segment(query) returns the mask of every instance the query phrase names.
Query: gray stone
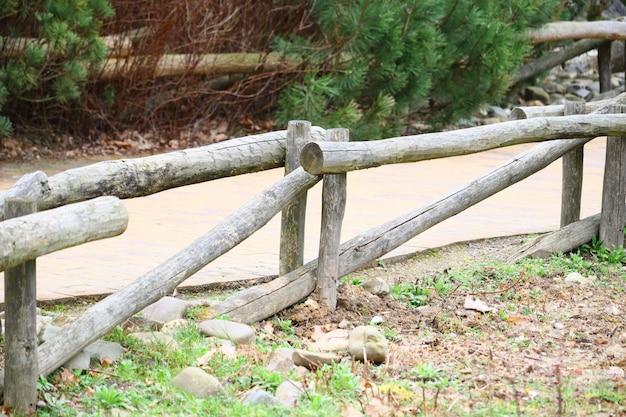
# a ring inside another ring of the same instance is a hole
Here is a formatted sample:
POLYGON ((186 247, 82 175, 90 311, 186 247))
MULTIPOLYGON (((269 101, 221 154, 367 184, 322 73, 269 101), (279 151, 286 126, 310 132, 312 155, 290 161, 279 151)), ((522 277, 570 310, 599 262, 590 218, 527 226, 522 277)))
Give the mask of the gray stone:
POLYGON ((314 343, 308 345, 308 348, 311 350, 323 352, 332 352, 343 351, 347 350, 348 346, 348 340, 350 332, 349 330, 341 329, 336 329, 325 334, 314 343))
POLYGON ((216 396, 224 393, 225 391, 218 379, 199 368, 195 367, 187 367, 180 374, 173 378, 171 382, 173 386, 197 398, 207 398, 216 396))
POLYGON ((295 407, 299 399, 304 393, 301 383, 296 381, 287 380, 282 383, 277 387, 275 395, 278 400, 284 405, 288 407, 295 407))
POLYGON ((385 321, 385 320, 382 316, 376 315, 375 317, 374 315, 370 321, 370 324, 374 325, 378 325, 384 323, 385 321))
POLYGON ((492 105, 487 107, 487 111, 489 116, 498 118, 500 121, 504 121, 509 120, 509 113, 504 109, 501 107, 492 105))
POLYGON ((84 352, 90 355, 90 358, 96 360, 101 361, 106 358, 113 362, 117 361, 124 351, 123 347, 118 343, 101 340, 97 340, 85 348, 84 352))
POLYGON ((146 318, 161 324, 174 320, 183 318, 185 312, 194 304, 174 297, 167 296, 165 297, 142 310, 141 315, 146 318))
POLYGON ((349 353, 354 359, 362 361, 366 360, 378 364, 386 362, 388 355, 388 343, 384 336, 375 328, 371 326, 358 326, 350 333, 349 342, 349 353))
POLYGON ((536 86, 529 86, 525 88, 524 95, 525 99, 529 101, 538 100, 545 104, 549 102, 550 98, 548 93, 543 88, 536 86))
POLYGON ((294 349, 286 348, 277 348, 273 352, 267 365, 267 369, 274 372, 279 372, 286 375, 293 369, 294 363, 292 357, 294 349))
POLYGON ((61 331, 62 327, 57 326, 50 324, 48 324, 44 329, 42 333, 39 338, 41 342, 44 342, 49 340, 61 331))
POLYGON ((237 344, 252 344, 255 340, 255 332, 253 328, 245 324, 233 322, 225 320, 217 320, 214 319, 210 320, 206 320, 198 324, 198 327, 201 333, 210 336, 230 340, 237 344))
POLYGON ((587 100, 585 99, 591 98, 591 91, 585 88, 581 88, 573 92, 573 94, 581 98, 587 100))
POLYGON ((171 335, 160 332, 137 332, 135 333, 130 333, 129 336, 134 338, 140 341, 144 344, 150 346, 158 345, 162 345, 166 347, 171 350, 174 350, 178 348, 178 345, 176 341, 171 335))
POLYGON ((75 369, 84 370, 88 370, 90 366, 91 362, 91 355, 83 350, 77 354, 68 361, 63 365, 65 368, 74 370, 75 369))
POLYGON ((364 289, 372 294, 382 297, 389 295, 390 291, 389 286, 385 280, 379 277, 376 277, 369 279, 362 283, 363 290, 364 289))
POLYGON ((282 404, 276 397, 264 390, 254 390, 248 392, 242 400, 242 404, 257 405, 263 404, 273 406, 282 404))
POLYGON ((320 368, 324 364, 332 365, 334 363, 339 363, 341 358, 337 355, 329 353, 314 352, 298 349, 293 352, 292 358, 295 365, 305 367, 309 369, 316 369, 320 368))
MULTIPOLYGON (((53 320, 53 318, 49 316, 43 316, 40 315, 36 316, 36 333, 39 338, 43 333, 46 327, 47 326, 51 324, 53 320)), ((4 326, 1 327, 4 329, 4 326)))

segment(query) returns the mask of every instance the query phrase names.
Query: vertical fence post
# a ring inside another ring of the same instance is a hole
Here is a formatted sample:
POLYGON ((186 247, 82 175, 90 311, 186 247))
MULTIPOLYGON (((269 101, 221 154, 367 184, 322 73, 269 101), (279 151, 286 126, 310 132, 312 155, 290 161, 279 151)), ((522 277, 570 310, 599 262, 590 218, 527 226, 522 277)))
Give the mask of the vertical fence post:
MULTIPOLYGON (((561 213, 561 221, 560 226, 563 227, 576 221, 580 220, 581 202, 583 175, 584 145, 581 146, 564 155, 562 159, 562 190, 561 213)), ((586 105, 584 102, 566 102, 564 108, 564 115, 584 114, 586 105)))
MULTIPOLYGON (((317 274, 317 289, 320 297, 320 301, 332 311, 336 310, 337 298, 337 283, 339 271, 339 252, 342 223, 344 215, 346 202, 347 173, 340 174, 326 174, 323 179, 322 202, 322 215, 317 274)), ((327 140, 337 142, 349 142, 349 129, 328 129, 327 134, 327 140)))
POLYGON ((600 91, 602 93, 611 90, 611 47, 612 41, 608 41, 598 46, 598 58, 597 56, 599 77, 600 91))
MULTIPOLYGON (((280 252, 279 257, 279 275, 282 276, 298 268, 303 265, 304 255, 304 238, 307 195, 305 191, 302 195, 297 198, 282 211, 281 220, 280 252)), ((310 140, 310 135, 311 123, 307 121, 289 121, 286 140, 285 175, 300 167, 300 153, 305 144, 310 140)))
MULTIPOLYGON (((12 415, 32 415, 35 411, 37 394, 36 387, 38 375, 36 322, 36 261, 33 259, 11 268, 6 269, 4 275, 5 305, 5 353, 4 408, 10 410, 12 415)), ((36 212, 38 203, 34 200, 28 200, 17 198, 12 198, 5 201, 4 213, 5 219, 17 217, 36 212)))
MULTIPOLYGON (((600 238, 606 247, 613 249, 624 245, 625 206, 626 196, 626 137, 615 137, 609 136, 607 139, 604 177, 602 199, 600 230, 600 238)), ((626 105, 617 104, 610 107, 610 113, 626 113, 626 105)))

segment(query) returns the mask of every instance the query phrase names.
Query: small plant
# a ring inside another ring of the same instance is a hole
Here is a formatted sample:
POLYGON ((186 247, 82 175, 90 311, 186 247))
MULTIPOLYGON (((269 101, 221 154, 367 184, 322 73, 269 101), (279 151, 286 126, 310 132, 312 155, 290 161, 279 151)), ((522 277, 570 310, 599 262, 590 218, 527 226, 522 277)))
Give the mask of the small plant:
POLYGON ((434 289, 439 295, 444 296, 448 295, 452 290, 452 286, 448 279, 447 279, 443 276, 439 276, 434 283, 434 289))
POLYGON ((185 312, 184 317, 192 320, 197 321, 206 319, 211 316, 211 310, 209 307, 202 305, 198 305, 190 308, 185 312))
POLYGON ((102 406, 106 408, 111 408, 115 407, 122 408, 128 408, 128 401, 122 392, 118 391, 114 385, 101 385, 95 387, 94 392, 94 397, 98 403, 102 406))
POLYGON ((358 286, 362 284, 364 282, 359 278, 351 276, 350 276, 343 278, 343 282, 345 282, 353 286, 358 286))
POLYGON ((277 319, 275 322, 280 330, 284 333, 289 336, 291 336, 295 335, 295 329, 293 328, 292 321, 288 319, 277 319))
POLYGON ((581 249, 582 251, 587 252, 591 254, 596 254, 603 249, 603 242, 595 235, 593 235, 590 243, 581 245, 581 249))
POLYGON ((419 307, 427 304, 429 294, 429 290, 424 288, 420 287, 413 283, 403 283, 392 287, 391 292, 392 296, 397 299, 402 301, 406 301, 409 306, 414 307, 419 307))

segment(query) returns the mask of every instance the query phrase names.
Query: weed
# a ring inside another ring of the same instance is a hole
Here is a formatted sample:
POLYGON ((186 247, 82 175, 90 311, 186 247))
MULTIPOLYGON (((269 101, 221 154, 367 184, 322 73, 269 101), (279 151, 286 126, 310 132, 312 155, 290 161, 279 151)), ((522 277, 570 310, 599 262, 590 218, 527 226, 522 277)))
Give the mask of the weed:
POLYGON ((359 278, 351 276, 349 276, 343 278, 343 282, 347 283, 350 285, 354 286, 358 286, 362 284, 364 282, 359 278))
POLYGON ((127 397, 125 396, 123 392, 118 391, 114 385, 103 385, 99 386, 96 386, 94 390, 94 397, 98 404, 106 408, 130 408, 127 397))
POLYGON ((397 299, 402 301, 406 301, 407 304, 412 307, 419 307, 427 304, 429 292, 429 290, 420 287, 413 283, 403 283, 392 287, 391 292, 392 296, 397 299))

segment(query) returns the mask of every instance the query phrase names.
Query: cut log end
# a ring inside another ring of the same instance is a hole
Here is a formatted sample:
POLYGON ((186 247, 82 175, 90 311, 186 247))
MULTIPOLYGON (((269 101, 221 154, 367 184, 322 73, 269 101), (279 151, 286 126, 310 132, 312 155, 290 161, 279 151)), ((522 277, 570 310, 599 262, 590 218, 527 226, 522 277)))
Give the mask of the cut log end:
POLYGON ((320 175, 321 172, 324 165, 324 155, 321 149, 318 144, 314 143, 307 143, 303 148, 301 153, 300 160, 301 166, 309 173, 313 175, 320 175))

